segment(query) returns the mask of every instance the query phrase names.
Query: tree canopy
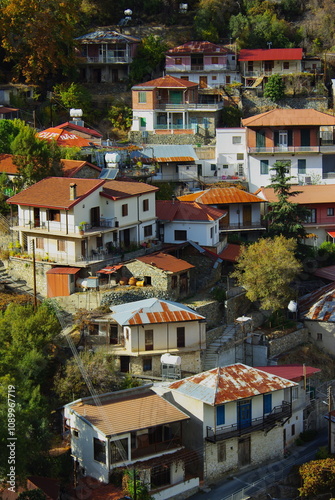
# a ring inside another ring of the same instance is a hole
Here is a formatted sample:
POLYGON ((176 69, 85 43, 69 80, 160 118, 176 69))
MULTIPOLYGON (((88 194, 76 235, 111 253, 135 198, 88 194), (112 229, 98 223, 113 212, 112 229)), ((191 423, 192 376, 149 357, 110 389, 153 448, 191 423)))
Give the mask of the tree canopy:
POLYGON ((271 101, 276 102, 283 98, 285 94, 285 85, 282 77, 278 74, 275 74, 270 76, 267 82, 264 87, 264 97, 268 97, 271 101))
POLYGON ((335 460, 332 458, 328 458, 321 460, 316 460, 305 463, 298 469, 302 480, 302 485, 299 489, 300 496, 314 498, 323 493, 327 493, 335 489, 335 460))
POLYGON ((238 259, 235 270, 231 275, 237 279, 238 284, 246 289, 246 295, 249 300, 254 301, 259 301, 262 309, 273 311, 277 311, 287 306, 289 302, 295 295, 293 290, 290 285, 294 279, 301 270, 301 265, 295 256, 296 244, 295 239, 287 239, 283 236, 277 236, 272 239, 268 238, 261 239, 251 245, 242 247, 241 253, 238 259))
POLYGON ((289 182, 294 178, 288 175, 290 167, 290 162, 286 161, 276 161, 271 169, 274 173, 270 186, 274 191, 279 201, 268 203, 269 211, 265 217, 269 222, 268 233, 272 236, 279 235, 283 235, 288 238, 302 239, 307 236, 305 229, 304 224, 310 212, 309 210, 299 204, 290 202, 288 197, 293 197, 300 193, 297 189, 292 191, 292 186, 289 182))

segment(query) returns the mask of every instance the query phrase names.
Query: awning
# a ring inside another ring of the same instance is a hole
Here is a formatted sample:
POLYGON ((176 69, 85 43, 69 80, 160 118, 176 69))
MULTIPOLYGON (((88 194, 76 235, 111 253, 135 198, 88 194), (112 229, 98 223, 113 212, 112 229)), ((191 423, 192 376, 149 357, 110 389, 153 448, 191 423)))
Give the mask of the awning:
POLYGON ((107 266, 104 268, 98 271, 97 270, 97 274, 112 274, 117 271, 124 266, 122 265, 117 265, 115 266, 107 266))
POLYGON ((333 238, 335 238, 335 232, 328 232, 328 236, 329 235, 333 238))

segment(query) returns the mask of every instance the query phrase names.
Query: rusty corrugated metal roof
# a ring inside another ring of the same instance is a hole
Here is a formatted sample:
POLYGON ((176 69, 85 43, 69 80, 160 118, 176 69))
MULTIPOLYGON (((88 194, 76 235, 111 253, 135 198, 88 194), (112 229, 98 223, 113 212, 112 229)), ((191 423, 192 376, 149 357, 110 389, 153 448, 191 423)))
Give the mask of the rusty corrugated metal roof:
POLYGON ((210 42, 206 41, 191 41, 181 45, 173 48, 167 51, 167 55, 181 54, 196 53, 211 54, 209 55, 220 54, 226 54, 230 52, 228 49, 222 46, 214 44, 210 42))
POLYGON ((81 36, 74 39, 84 43, 88 43, 109 42, 109 43, 113 42, 117 43, 122 42, 127 42, 132 43, 130 42, 138 43, 141 41, 140 39, 132 36, 122 34, 114 30, 103 30, 101 29, 81 36))
POLYGON ((317 290, 302 297, 298 302, 300 316, 307 320, 335 322, 335 283, 333 282, 323 287, 322 287, 317 290))
POLYGON ((187 270, 196 267, 183 260, 162 252, 159 253, 147 255, 139 257, 135 260, 137 260, 150 265, 158 268, 162 270, 175 273, 187 270))
POLYGON ((212 406, 255 396, 295 386, 298 384, 272 374, 268 374, 261 370, 238 363, 224 367, 220 367, 174 382, 168 386, 170 389, 175 390, 185 395, 201 401, 212 406))
MULTIPOLYGON (((326 279, 330 281, 335 281, 335 265, 331 265, 333 266, 329 266, 316 269, 313 274, 316 276, 326 279)), ((335 232, 334 235, 333 237, 335 237, 335 232)), ((332 233, 327 233, 330 234, 332 233)))
POLYGON ((151 298, 115 306, 111 306, 112 313, 111 315, 117 323, 122 326, 131 325, 151 324, 188 321, 197 321, 205 319, 204 316, 198 314, 193 310, 181 304, 175 302, 162 300, 155 298, 151 298))
POLYGON ((242 125, 246 127, 271 127, 294 126, 335 126, 335 116, 312 109, 274 109, 267 112, 256 115, 242 120, 242 125))
POLYGON ((104 399, 98 407, 92 402, 88 403, 82 402, 75 402, 71 407, 75 412, 89 422, 107 436, 115 435, 165 424, 189 419, 190 417, 181 411, 150 389, 146 393, 138 395, 124 396, 116 400, 114 396, 109 400, 104 399))
POLYGON ((226 188, 212 188, 178 197, 179 201, 193 201, 207 205, 229 204, 234 203, 259 203, 263 201, 255 195, 242 190, 235 187, 228 187, 226 188))
POLYGON ((275 48, 273 49, 241 49, 238 57, 239 61, 277 61, 282 60, 286 61, 293 60, 303 60, 303 48, 275 48))

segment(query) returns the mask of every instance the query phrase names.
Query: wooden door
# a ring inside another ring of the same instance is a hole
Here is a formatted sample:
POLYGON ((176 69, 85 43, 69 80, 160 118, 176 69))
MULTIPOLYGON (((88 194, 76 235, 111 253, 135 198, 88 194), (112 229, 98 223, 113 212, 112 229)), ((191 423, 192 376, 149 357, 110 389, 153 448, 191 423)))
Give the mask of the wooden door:
POLYGON ((239 401, 237 406, 237 410, 238 414, 237 413, 238 427, 239 429, 243 429, 247 428, 251 426, 251 420, 252 414, 251 399, 247 400, 239 401))
POLYGON ((249 227, 250 225, 251 227, 252 215, 251 205, 243 205, 243 226, 249 227))
POLYGON ((121 356, 120 359, 120 371, 123 373, 129 373, 130 363, 130 356, 121 356))
POLYGON ((200 76, 199 79, 200 88, 207 88, 208 84, 208 81, 207 76, 200 76))
POLYGON ((100 207, 96 206, 98 207, 92 207, 90 211, 91 225, 93 227, 100 227, 100 207))
POLYGON ((118 344, 118 326, 115 324, 110 324, 109 327, 109 343, 112 344, 118 344))
POLYGON ((86 247, 86 239, 83 239, 81 242, 81 255, 83 259, 86 259, 86 252, 87 254, 86 247))
POLYGON ((251 463, 251 451, 250 440, 250 436, 242 438, 238 440, 238 462, 239 466, 245 466, 251 463))

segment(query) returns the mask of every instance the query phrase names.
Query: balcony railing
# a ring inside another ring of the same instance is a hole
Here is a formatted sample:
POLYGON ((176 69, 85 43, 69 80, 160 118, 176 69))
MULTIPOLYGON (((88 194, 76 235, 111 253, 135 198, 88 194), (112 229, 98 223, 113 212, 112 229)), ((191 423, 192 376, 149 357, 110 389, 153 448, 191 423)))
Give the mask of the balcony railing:
MULTIPOLYGON (((59 233, 68 234, 79 233, 79 226, 71 224, 66 224, 66 222, 50 221, 27 221, 23 219, 18 219, 18 226, 23 230, 28 232, 31 230, 37 230, 41 232, 54 233, 58 234, 59 233)), ((100 218, 99 222, 97 221, 93 224, 86 223, 83 228, 85 233, 87 233, 101 230, 101 228, 111 228, 116 227, 115 224, 116 218, 100 218)))
POLYGON ((219 228, 219 230, 223 232, 230 231, 244 230, 251 229, 266 229, 265 225, 260 220, 258 221, 248 222, 230 223, 227 225, 221 224, 219 228))
POLYGON ((269 430, 275 426, 277 422, 291 417, 292 411, 290 403, 283 401, 282 405, 275 406, 270 414, 252 419, 248 425, 241 426, 238 423, 221 427, 217 429, 207 426, 207 432, 206 441, 215 442, 220 441, 255 431, 264 430, 269 430))
POLYGON ((322 147, 331 148, 335 152, 335 146, 333 145, 331 146, 291 146, 261 147, 248 147, 248 152, 252 154, 258 153, 265 154, 263 153, 270 154, 277 153, 281 154, 286 153, 317 153, 322 152, 322 147))
POLYGON ((166 441, 150 444, 147 446, 131 450, 131 456, 132 460, 134 459, 159 453, 172 449, 172 450, 181 446, 181 441, 180 437, 177 437, 166 441))
POLYGON ((218 110, 223 108, 223 101, 218 102, 214 103, 190 103, 186 102, 182 103, 173 103, 163 99, 157 101, 156 108, 164 110, 168 109, 173 110, 194 110, 201 109, 218 110))
POLYGON ((304 225, 308 225, 312 226, 323 225, 328 227, 335 226, 335 218, 334 216, 330 216, 322 217, 317 216, 316 218, 313 217, 305 222, 304 225))
POLYGON ((91 64, 105 64, 126 63, 130 63, 132 60, 132 58, 126 54, 122 55, 114 56, 95 56, 97 57, 87 56, 82 58, 86 63, 91 64))

